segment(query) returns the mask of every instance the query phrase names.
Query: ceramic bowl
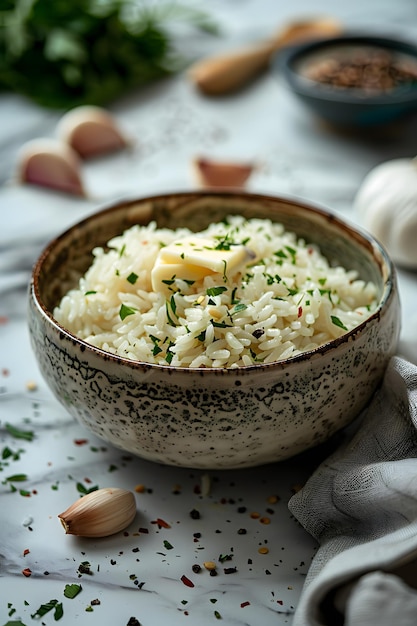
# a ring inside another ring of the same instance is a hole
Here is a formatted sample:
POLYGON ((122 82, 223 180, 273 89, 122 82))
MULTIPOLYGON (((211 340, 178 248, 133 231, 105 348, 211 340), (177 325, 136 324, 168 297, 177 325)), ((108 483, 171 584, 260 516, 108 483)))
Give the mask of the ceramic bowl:
MULTIPOLYGON (((385 91, 368 91, 352 86, 342 88, 324 84, 307 76, 317 76, 317 70, 314 75, 309 68, 318 63, 334 63, 334 59, 342 54, 345 62, 357 57, 358 51, 378 50, 391 56, 398 55, 398 59, 406 60, 412 64, 413 72, 417 72, 417 46, 405 42, 377 36, 353 34, 312 42, 290 48, 276 56, 273 61, 273 67, 280 72, 295 95, 318 117, 336 126, 356 128, 377 127, 417 111, 417 83, 415 79, 406 85, 396 87, 385 91)), ((338 77, 345 71, 338 70, 338 77)), ((377 70, 384 73, 383 67, 377 70)), ((351 85, 356 85, 354 78, 351 85)))
POLYGON ((142 458, 170 465, 198 468, 239 468, 280 461, 323 442, 354 419, 368 402, 381 380, 388 360, 396 348, 400 322, 398 293, 394 268, 382 247, 369 236, 354 229, 326 211, 289 199, 236 192, 208 192, 203 191, 167 195, 124 202, 95 214, 66 231, 48 245, 34 266, 30 290, 29 323, 31 342, 42 373, 54 394, 70 413, 98 437, 142 458), (178 368, 131 361, 102 351, 77 338, 56 322, 52 312, 69 286, 73 286, 91 263, 91 250, 134 224, 145 224, 154 219, 159 227, 176 228, 183 225, 197 232, 229 214, 267 218, 279 222, 308 241, 317 243, 329 259, 337 259, 347 268, 358 270, 361 278, 374 281, 378 288, 379 304, 376 311, 357 328, 315 350, 278 362, 231 369, 178 368))

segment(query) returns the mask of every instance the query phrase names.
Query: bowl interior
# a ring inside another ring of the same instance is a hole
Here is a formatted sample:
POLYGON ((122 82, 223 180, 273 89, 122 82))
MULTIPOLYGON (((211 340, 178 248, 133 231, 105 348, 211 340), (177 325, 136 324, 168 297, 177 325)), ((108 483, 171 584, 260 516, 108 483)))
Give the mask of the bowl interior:
POLYGON ((51 317, 54 308, 69 289, 75 286, 92 262, 92 247, 105 246, 108 240, 135 224, 146 224, 154 220, 159 227, 176 228, 184 226, 194 231, 204 229, 212 222, 220 221, 230 214, 239 214, 249 218, 253 217, 266 218, 282 223, 287 230, 292 231, 309 243, 316 243, 331 263, 343 265, 347 269, 357 270, 361 278, 376 283, 382 303, 388 293, 391 270, 390 262, 384 251, 373 239, 351 227, 325 211, 288 199, 242 193, 203 192, 191 193, 175 194, 125 202, 100 212, 72 227, 49 244, 39 259, 33 271, 33 285, 36 298, 47 315, 51 317))

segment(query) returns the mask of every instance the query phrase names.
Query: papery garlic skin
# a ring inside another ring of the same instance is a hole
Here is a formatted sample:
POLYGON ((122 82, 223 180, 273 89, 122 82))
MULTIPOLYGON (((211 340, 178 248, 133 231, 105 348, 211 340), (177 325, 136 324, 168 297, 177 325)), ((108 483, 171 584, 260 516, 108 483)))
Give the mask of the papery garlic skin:
POLYGON ((82 159, 86 159, 116 151, 126 148, 129 143, 127 139, 119 128, 114 118, 109 112, 102 108, 95 106, 85 105, 73 109, 64 114, 57 126, 56 131, 57 136, 61 141, 66 143, 79 154, 82 159))
POLYGON ((81 164, 77 153, 69 146, 55 139, 49 138, 41 138, 29 141, 22 146, 18 154, 17 163, 17 178, 20 183, 32 184, 62 192, 80 196, 86 196, 81 175, 81 164))
POLYGON ((133 493, 127 490, 119 488, 102 488, 83 496, 62 513, 58 515, 65 530, 66 534, 70 534, 85 537, 105 537, 124 530, 133 520, 136 514, 136 501, 133 493))
POLYGON ((385 247, 392 258, 399 265, 410 269, 417 268, 417 159, 402 158, 385 162, 377 166, 367 174, 361 185, 354 200, 353 207, 362 225, 385 247))

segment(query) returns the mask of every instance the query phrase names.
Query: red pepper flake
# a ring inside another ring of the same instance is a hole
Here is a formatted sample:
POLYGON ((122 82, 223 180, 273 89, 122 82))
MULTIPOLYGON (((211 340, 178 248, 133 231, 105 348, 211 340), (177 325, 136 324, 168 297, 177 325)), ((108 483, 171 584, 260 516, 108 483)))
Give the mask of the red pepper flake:
POLYGON ((298 312, 297 317, 299 318, 301 317, 303 312, 303 309, 300 305, 298 308, 298 312))
POLYGON ((157 518, 157 519, 151 522, 151 523, 156 524, 161 528, 165 528, 168 529, 172 527, 167 523, 167 522, 160 518, 157 518))
POLYGON ((30 551, 29 549, 25 549, 23 552, 23 556, 27 556, 30 552, 30 551))
POLYGON ((84 445, 88 443, 88 439, 75 439, 74 442, 75 445, 80 446, 84 445))
POLYGON ((250 605, 250 602, 248 601, 244 601, 246 602, 242 602, 240 606, 242 607, 240 608, 244 608, 250 605))
POLYGON ((281 600, 277 600, 277 603, 282 606, 283 605, 283 601, 281 600))
POLYGON ((22 570, 22 574, 26 577, 30 577, 32 573, 31 569, 30 568, 26 568, 22 570))
POLYGON ((140 527, 139 529, 139 533, 146 534, 150 533, 148 532, 150 531, 146 528, 144 528, 140 527))
POLYGON ((192 588, 195 586, 194 584, 187 576, 183 575, 181 578, 182 583, 188 587, 192 588))

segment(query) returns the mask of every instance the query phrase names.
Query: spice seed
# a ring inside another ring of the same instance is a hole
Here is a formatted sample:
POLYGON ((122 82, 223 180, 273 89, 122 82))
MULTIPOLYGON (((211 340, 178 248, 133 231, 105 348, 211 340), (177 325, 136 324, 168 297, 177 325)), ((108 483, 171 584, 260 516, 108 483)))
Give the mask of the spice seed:
POLYGON ((269 553, 269 549, 266 547, 261 547, 258 549, 258 553, 261 554, 267 554, 269 553))
POLYGON ((215 570, 216 568, 216 564, 212 561, 207 561, 203 563, 203 564, 205 568, 206 569, 210 571, 215 570))

